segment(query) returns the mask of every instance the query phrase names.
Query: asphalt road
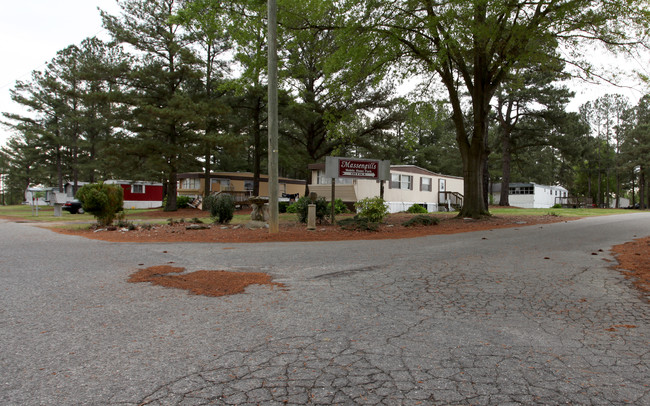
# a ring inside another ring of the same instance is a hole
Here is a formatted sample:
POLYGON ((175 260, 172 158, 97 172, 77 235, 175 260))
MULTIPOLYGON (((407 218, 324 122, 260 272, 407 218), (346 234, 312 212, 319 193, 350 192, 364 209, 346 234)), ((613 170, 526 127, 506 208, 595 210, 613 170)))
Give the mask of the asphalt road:
POLYGON ((400 240, 301 243, 228 244, 131 244, 109 243, 61 235, 29 225, 0 221, 0 405, 23 405, 384 404, 388 405, 445 404, 650 404, 650 303, 611 266, 610 246, 650 234, 650 212, 588 219, 557 224, 400 240), (190 271, 205 269, 267 272, 287 288, 251 287, 243 295, 215 298, 190 295, 183 291, 125 282, 136 268, 168 264, 185 267, 190 271))

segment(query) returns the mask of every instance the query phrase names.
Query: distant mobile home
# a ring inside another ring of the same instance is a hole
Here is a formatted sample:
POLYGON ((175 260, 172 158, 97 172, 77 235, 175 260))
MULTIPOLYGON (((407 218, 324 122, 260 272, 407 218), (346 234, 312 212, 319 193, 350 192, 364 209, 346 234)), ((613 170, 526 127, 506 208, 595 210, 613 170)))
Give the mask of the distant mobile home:
MULTIPOLYGON (((214 172, 210 174, 209 192, 226 192, 233 195, 237 201, 245 201, 251 197, 253 193, 254 174, 250 172, 214 172)), ((187 172, 177 174, 178 182, 178 194, 183 196, 198 197, 203 195, 205 188, 205 174, 201 172, 187 172)), ((279 188, 280 195, 296 195, 300 196, 304 195, 306 182, 305 180, 294 179, 283 177, 278 178, 279 188)), ((268 175, 261 174, 259 182, 259 196, 268 196, 268 175)))
MULTIPOLYGON (((529 183, 510 183, 509 188, 509 205, 524 208, 550 208, 556 204, 556 198, 568 197, 568 190, 561 186, 556 186, 542 185, 531 182, 529 183)), ((493 184, 491 187, 491 192, 495 203, 499 203, 501 190, 501 184, 493 184)))
MULTIPOLYGON (((390 169, 391 179, 384 184, 384 200, 388 203, 389 212, 394 213, 404 211, 416 204, 423 206, 430 212, 446 210, 462 206, 464 182, 461 177, 438 174, 413 165, 392 165, 390 169)), ((335 198, 347 203, 353 203, 365 198, 380 196, 380 182, 375 180, 343 178, 336 178, 335 189, 335 198)), ((325 175, 325 163, 309 164, 312 175, 309 190, 316 193, 327 200, 331 200, 331 179, 325 175)))
MULTIPOLYGON (((143 181, 119 180, 107 180, 103 183, 118 185, 123 189, 123 207, 126 209, 138 209, 157 208, 162 206, 163 194, 163 187, 162 183, 143 181)), ((75 199, 74 190, 74 186, 71 182, 64 185, 64 191, 69 201, 75 199)), ((80 188, 89 182, 78 182, 77 187, 80 188)))

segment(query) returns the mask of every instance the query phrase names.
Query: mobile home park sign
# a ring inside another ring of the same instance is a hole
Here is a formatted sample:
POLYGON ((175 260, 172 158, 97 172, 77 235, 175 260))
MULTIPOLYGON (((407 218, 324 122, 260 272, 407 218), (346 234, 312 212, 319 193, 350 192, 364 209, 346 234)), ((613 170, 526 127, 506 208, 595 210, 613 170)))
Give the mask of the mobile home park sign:
POLYGON ((326 157, 326 176, 329 178, 355 178, 377 180, 389 180, 390 176, 390 161, 373 160, 353 158, 331 157, 326 157))

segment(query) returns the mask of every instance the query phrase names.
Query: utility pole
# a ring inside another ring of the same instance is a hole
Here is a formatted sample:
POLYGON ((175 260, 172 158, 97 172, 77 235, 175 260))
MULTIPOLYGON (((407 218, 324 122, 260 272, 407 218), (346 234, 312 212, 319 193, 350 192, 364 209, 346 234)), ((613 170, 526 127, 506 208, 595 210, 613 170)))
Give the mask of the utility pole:
POLYGON ((276 0, 268 0, 268 112, 268 159, 269 187, 269 232, 272 234, 279 232, 279 208, 278 161, 278 78, 277 33, 277 4, 276 0))

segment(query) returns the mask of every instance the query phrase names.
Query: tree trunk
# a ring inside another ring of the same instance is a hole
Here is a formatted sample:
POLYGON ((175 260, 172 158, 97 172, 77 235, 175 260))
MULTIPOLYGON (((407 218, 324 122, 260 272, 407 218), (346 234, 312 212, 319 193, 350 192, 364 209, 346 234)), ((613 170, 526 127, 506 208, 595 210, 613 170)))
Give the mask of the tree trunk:
POLYGON ((643 170, 643 167, 640 168, 639 190, 639 202, 640 209, 644 209, 645 203, 645 178, 643 170))
POLYGON ((466 169, 464 171, 464 199, 463 206, 458 216, 477 218, 488 213, 484 203, 483 194, 483 162, 471 156, 467 159, 466 169))
POLYGON ((502 138, 502 176, 500 198, 499 202, 499 206, 509 206, 509 188, 511 173, 511 162, 510 139, 505 134, 502 138))
POLYGON ((178 172, 175 167, 170 168, 169 175, 167 182, 167 203, 165 207, 164 211, 175 211, 179 209, 176 203, 177 193, 177 187, 176 183, 178 179, 177 176, 178 172))

